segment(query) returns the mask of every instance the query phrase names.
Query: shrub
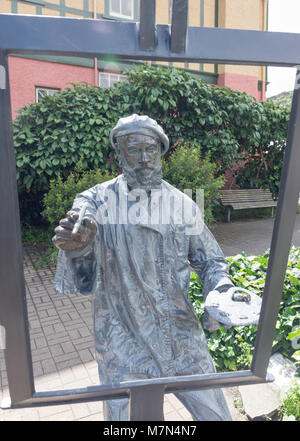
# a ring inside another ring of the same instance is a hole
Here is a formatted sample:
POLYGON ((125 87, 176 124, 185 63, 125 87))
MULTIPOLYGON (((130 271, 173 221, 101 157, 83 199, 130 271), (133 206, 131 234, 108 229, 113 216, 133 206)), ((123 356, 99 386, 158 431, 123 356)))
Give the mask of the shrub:
POLYGON ((258 145, 260 124, 263 116, 263 106, 248 94, 239 92, 226 87, 214 87, 191 75, 182 69, 170 69, 159 66, 141 65, 127 72, 127 81, 120 84, 118 88, 123 96, 128 96, 128 112, 147 114, 160 123, 170 138, 170 154, 178 142, 182 143, 196 139, 202 150, 203 156, 210 152, 212 161, 217 162, 221 161, 220 173, 222 173, 241 157, 244 151, 249 149, 251 145, 258 145))
POLYGON ((112 88, 102 89, 82 83, 51 96, 47 96, 39 103, 29 105, 22 109, 13 124, 14 128, 14 141, 16 157, 17 175, 21 214, 22 221, 33 223, 40 221, 43 195, 50 189, 50 181, 60 176, 63 181, 74 168, 79 159, 83 157, 82 166, 86 169, 94 169, 109 170, 113 172, 117 169, 117 165, 114 161, 114 154, 108 140, 110 130, 117 121, 121 111, 117 111, 119 104, 112 88))
MULTIPOLYGON (((228 329, 220 328, 219 330, 212 332, 205 331, 211 353, 218 370, 225 370, 248 369, 250 365, 254 348, 257 325, 253 325, 242 327, 235 327, 228 329)), ((291 358, 294 354, 293 346, 288 338, 288 336, 295 327, 300 324, 299 306, 300 304, 300 277, 299 261, 300 259, 300 247, 292 247, 290 254, 284 283, 283 294, 276 329, 272 352, 279 352, 286 357, 291 358)), ((254 256, 247 256, 244 254, 226 258, 229 265, 229 272, 235 285, 248 289, 256 294, 261 295, 264 287, 269 255, 268 251, 262 255, 254 256)), ((193 274, 191 278, 190 295, 195 309, 201 319, 204 309, 201 283, 197 275, 193 274)))
POLYGON ((274 198, 277 199, 279 190, 283 161, 286 145, 289 117, 290 119, 290 109, 286 106, 279 105, 274 101, 267 101, 262 104, 264 111, 264 116, 260 131, 260 140, 259 145, 252 145, 246 152, 245 157, 246 161, 237 173, 237 183, 243 188, 268 188, 271 192, 274 198))
POLYGON ((211 227, 214 221, 213 214, 213 208, 214 202, 219 196, 218 190, 224 185, 224 178, 221 176, 217 177, 219 168, 217 164, 212 162, 210 153, 206 154, 202 159, 200 147, 193 143, 186 143, 177 147, 175 151, 169 156, 167 160, 163 160, 163 176, 166 181, 177 188, 182 191, 186 189, 192 189, 195 195, 196 189, 204 189, 204 218, 207 225, 211 227))
POLYGON ((51 227, 57 226, 60 220, 65 217, 66 213, 72 208, 73 201, 76 195, 77 194, 92 187, 97 184, 113 179, 114 176, 107 171, 103 172, 99 170, 82 171, 82 161, 80 161, 75 168, 75 172, 69 174, 66 180, 63 181, 61 177, 59 177, 55 180, 51 180, 49 192, 45 194, 43 201, 44 209, 42 213, 43 217, 50 223, 51 227))
POLYGON ((16 154, 17 174, 22 220, 38 220, 40 213, 43 194, 49 190, 50 180, 60 177, 65 180, 82 156, 84 168, 107 170, 115 172, 119 166, 114 151, 109 143, 109 133, 119 118, 133 113, 146 114, 155 119, 162 125, 170 139, 170 153, 180 143, 196 139, 204 155, 210 152, 212 161, 220 164, 220 175, 251 148, 259 147, 261 122, 264 114, 264 106, 249 95, 223 87, 214 87, 205 83, 181 69, 171 69, 143 64, 127 72, 127 81, 118 84, 111 88, 103 89, 83 83, 73 85, 73 87, 44 98, 40 103, 30 105, 23 108, 14 122, 14 138, 16 154))
POLYGON ((292 416, 294 417, 296 421, 300 421, 300 384, 296 384, 292 385, 288 392, 282 400, 282 404, 279 410, 279 412, 282 417, 287 416, 292 416))

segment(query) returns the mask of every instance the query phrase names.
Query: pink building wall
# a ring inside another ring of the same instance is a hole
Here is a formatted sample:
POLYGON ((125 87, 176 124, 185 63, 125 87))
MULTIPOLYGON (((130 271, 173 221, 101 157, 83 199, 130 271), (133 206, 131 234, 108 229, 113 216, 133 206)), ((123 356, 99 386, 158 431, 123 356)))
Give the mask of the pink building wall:
POLYGON ((18 110, 27 104, 35 102, 35 86, 63 89, 70 86, 67 83, 79 81, 84 81, 90 84, 95 84, 95 77, 93 68, 70 65, 36 60, 21 58, 19 57, 9 56, 9 69, 12 112, 13 119, 15 118, 18 110))
POLYGON ((255 76, 251 76, 242 74, 228 73, 224 74, 220 74, 218 78, 218 86, 225 86, 230 88, 234 90, 237 90, 242 92, 246 92, 254 97, 261 102, 265 100, 265 90, 259 91, 258 88, 258 78, 255 76))

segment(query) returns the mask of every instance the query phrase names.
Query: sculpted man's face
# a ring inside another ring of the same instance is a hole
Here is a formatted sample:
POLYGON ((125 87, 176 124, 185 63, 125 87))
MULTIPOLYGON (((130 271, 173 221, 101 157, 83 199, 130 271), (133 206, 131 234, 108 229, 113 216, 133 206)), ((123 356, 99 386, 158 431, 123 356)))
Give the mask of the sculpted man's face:
POLYGON ((138 134, 131 134, 129 135, 118 138, 118 144, 119 146, 124 175, 128 183, 132 187, 137 187, 146 189, 150 189, 160 184, 162 178, 161 171, 161 145, 158 139, 148 135, 138 134))

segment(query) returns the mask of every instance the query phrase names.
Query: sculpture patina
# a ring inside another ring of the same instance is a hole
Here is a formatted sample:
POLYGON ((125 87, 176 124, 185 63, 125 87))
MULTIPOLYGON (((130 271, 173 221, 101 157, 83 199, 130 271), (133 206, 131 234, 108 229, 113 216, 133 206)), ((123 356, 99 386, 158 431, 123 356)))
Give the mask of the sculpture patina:
MULTIPOLYGON (((224 256, 216 241, 201 219, 194 202, 184 194, 162 179, 161 156, 168 150, 169 140, 157 122, 147 116, 133 115, 125 118, 121 118, 111 132, 110 141, 116 150, 123 169, 123 174, 112 180, 96 186, 76 196, 72 209, 55 230, 54 243, 60 250, 55 281, 56 291, 62 294, 94 294, 94 312, 95 356, 98 364, 100 381, 104 384, 157 377, 212 373, 216 370, 208 350, 203 330, 194 311, 189 295, 190 267, 198 274, 203 285, 204 298, 213 291, 221 296, 233 289, 224 256)), ((221 389, 213 389, 180 393, 175 394, 191 413, 195 420, 230 420, 231 416, 221 389)), ((128 420, 128 399, 104 401, 104 415, 106 420, 128 420)), ((217 329, 221 324, 206 312, 203 325, 210 330, 217 329)), ((250 303, 247 295, 233 293, 231 299, 250 303)))

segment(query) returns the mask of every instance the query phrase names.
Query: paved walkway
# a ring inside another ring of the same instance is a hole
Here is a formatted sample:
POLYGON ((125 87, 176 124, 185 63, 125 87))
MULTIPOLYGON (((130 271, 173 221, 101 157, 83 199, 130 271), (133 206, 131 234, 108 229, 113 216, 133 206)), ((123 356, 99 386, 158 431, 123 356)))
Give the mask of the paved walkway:
MULTIPOLYGON (((55 293, 53 287, 53 279, 55 268, 49 267, 35 270, 33 263, 39 256, 39 249, 35 247, 24 247, 24 268, 33 363, 36 390, 41 391, 77 388, 95 385, 99 384, 97 369, 97 365, 93 357, 93 334, 91 304, 89 298, 82 296, 60 296, 55 293)), ((217 225, 214 233, 222 248, 225 255, 233 255, 244 251, 248 254, 255 254, 263 252, 270 246, 273 219, 265 219, 245 222, 235 222, 217 225)), ((94 402, 26 409, 0 410, 0 421, 7 420, 81 420, 103 420, 102 403, 94 402)), ((166 421, 191 421, 191 415, 173 395, 169 394, 165 396, 164 412, 166 421)), ((224 392, 234 421, 245 419, 234 406, 234 398, 240 398, 236 388, 226 388, 224 392)), ((8 394, 7 387, 7 379, 4 360, 4 353, 0 350, 0 400, 8 394)), ((300 246, 300 215, 298 215, 293 241, 294 245, 300 246)))
MULTIPOLYGON (((266 249, 270 248, 274 221, 274 218, 268 218, 266 219, 257 219, 246 221, 236 221, 229 223, 221 223, 217 225, 213 232, 223 251, 226 256, 231 256, 243 252, 249 255, 254 255, 263 253, 266 249)), ((297 214, 292 242, 293 246, 300 246, 300 214, 297 214)))

